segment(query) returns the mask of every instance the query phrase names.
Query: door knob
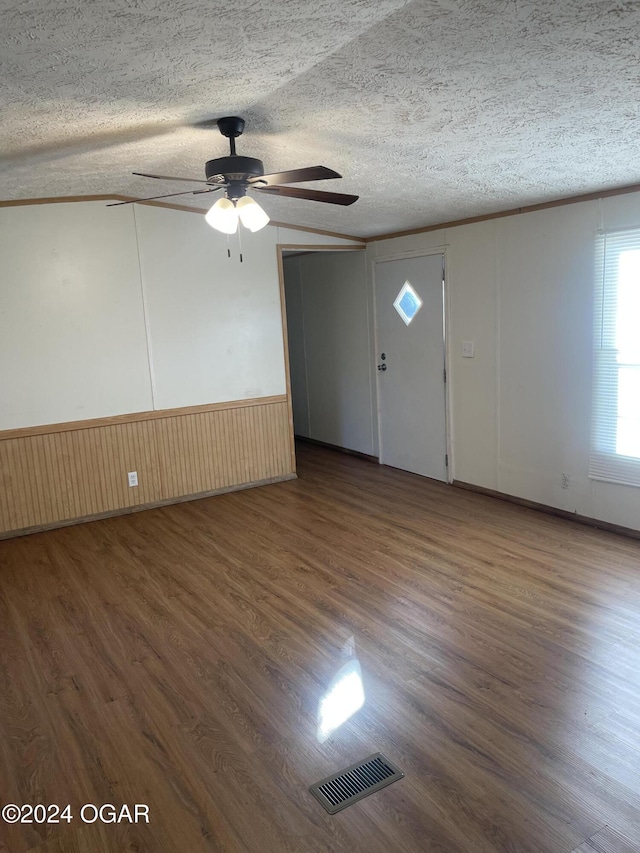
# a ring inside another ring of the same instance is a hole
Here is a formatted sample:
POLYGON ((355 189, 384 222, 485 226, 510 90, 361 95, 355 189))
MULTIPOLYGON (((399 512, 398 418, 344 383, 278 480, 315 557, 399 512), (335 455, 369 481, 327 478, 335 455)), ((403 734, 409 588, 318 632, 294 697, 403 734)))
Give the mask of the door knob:
POLYGON ((384 362, 383 364, 379 364, 377 367, 378 371, 379 371, 383 372, 387 370, 387 366, 384 362))

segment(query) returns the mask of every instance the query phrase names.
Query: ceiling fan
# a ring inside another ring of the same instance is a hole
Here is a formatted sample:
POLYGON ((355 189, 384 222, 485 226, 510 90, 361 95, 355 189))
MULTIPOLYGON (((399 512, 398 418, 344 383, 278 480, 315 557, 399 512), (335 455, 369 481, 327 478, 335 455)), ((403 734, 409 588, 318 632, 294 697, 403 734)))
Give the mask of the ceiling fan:
POLYGON ((115 206, 191 194, 196 195, 209 193, 224 189, 224 197, 219 199, 208 212, 205 218, 210 225, 223 233, 232 234, 237 230, 239 219, 250 231, 256 231, 267 225, 269 218, 263 209, 247 194, 247 190, 281 196, 342 205, 352 205, 359 196, 287 186, 287 184, 328 179, 341 178, 340 174, 324 166, 315 166, 268 174, 264 174, 264 166, 261 160, 236 154, 235 140, 244 132, 245 120, 235 116, 219 118, 216 123, 221 134, 230 140, 230 156, 209 160, 205 166, 206 180, 158 175, 134 172, 134 175, 168 181, 178 181, 204 184, 203 188, 141 199, 112 203, 106 206, 115 206))

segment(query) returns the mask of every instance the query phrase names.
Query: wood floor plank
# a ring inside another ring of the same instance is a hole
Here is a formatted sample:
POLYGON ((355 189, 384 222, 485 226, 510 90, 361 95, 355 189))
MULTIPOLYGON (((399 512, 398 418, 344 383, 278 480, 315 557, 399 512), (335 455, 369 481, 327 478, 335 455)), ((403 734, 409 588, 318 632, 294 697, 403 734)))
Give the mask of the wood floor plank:
POLYGON ((591 837, 582 845, 573 853, 637 853, 639 846, 637 842, 632 841, 610 827, 606 826, 602 830, 591 837))
POLYGON ((0 825, 1 853, 109 853, 117 851, 160 853, 308 853, 324 851, 434 853, 639 853, 640 843, 640 543, 325 449, 301 445, 298 457, 298 480, 0 542, 0 803, 70 803, 76 817, 70 825, 0 825), (380 749, 405 770, 405 778, 336 815, 327 815, 308 791, 308 785, 380 749), (83 824, 78 815, 83 803, 148 803, 150 824, 83 824), (361 671, 365 705, 349 712, 350 693, 336 676, 361 671), (327 737, 319 725, 329 695, 334 696, 337 729, 327 737))
POLYGON ((633 841, 628 837, 624 836, 615 829, 607 826, 589 840, 597 853, 637 853, 639 845, 637 841, 633 841))

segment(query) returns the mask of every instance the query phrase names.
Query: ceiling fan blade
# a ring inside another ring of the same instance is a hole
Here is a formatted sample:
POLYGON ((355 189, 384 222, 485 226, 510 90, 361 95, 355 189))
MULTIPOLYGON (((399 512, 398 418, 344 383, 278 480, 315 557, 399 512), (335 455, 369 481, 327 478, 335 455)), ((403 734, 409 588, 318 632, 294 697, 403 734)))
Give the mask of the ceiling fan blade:
POLYGON ((342 205, 350 205, 357 201, 360 196, 346 194, 329 192, 303 188, 276 186, 268 186, 266 187, 250 187, 258 192, 282 196, 335 204, 342 205))
POLYGON ((106 206, 116 206, 161 199, 188 194, 196 195, 197 194, 204 194, 215 191, 222 187, 212 187, 206 189, 191 191, 186 191, 152 197, 137 199, 132 199, 130 200, 107 204, 106 206))
POLYGON ((251 179, 249 183, 261 183, 266 182, 267 186, 329 179, 342 178, 340 174, 324 166, 309 167, 275 173, 264 175, 251 179))
POLYGON ((153 174, 133 172, 133 175, 169 181, 196 182, 194 183, 206 184, 208 183, 205 179, 195 179, 179 177, 157 175, 153 174))

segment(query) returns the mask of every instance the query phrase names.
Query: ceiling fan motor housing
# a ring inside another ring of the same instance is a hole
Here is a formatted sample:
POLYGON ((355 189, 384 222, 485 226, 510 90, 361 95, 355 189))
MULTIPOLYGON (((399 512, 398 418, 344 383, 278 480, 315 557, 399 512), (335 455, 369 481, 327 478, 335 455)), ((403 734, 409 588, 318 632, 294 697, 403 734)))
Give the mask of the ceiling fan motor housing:
POLYGON ((205 172, 207 180, 219 175, 224 176, 226 180, 247 180, 253 177, 258 177, 264 174, 264 165, 259 159, 237 155, 214 159, 207 162, 205 166, 205 172))

